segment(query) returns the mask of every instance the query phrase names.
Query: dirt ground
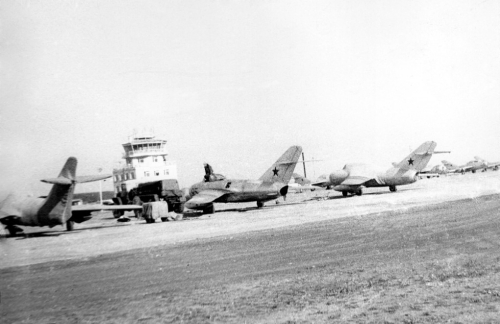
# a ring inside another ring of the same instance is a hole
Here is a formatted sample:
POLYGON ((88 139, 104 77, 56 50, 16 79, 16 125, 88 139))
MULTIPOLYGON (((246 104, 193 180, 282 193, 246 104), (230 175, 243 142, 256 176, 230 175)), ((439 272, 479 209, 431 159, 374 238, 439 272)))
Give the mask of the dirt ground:
POLYGON ((500 323, 500 171, 481 174, 423 180, 412 186, 403 187, 395 194, 382 190, 367 190, 367 196, 342 199, 338 193, 320 192, 289 195, 287 202, 261 209, 248 205, 217 205, 218 212, 212 216, 190 217, 182 221, 147 225, 138 220, 121 226, 108 214, 103 214, 71 234, 60 230, 33 229, 26 237, 5 239, 0 243, 2 259, 0 274, 0 312, 3 323, 225 323, 470 323, 500 323))

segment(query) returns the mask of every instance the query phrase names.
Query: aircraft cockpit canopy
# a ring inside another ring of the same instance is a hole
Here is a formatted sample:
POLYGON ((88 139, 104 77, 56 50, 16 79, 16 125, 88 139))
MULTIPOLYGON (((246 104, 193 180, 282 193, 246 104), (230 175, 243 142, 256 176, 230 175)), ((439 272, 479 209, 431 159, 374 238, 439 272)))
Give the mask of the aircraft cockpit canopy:
POLYGON ((216 174, 212 173, 212 174, 205 175, 204 179, 204 182, 209 182, 222 181, 226 179, 226 177, 220 174, 216 174))

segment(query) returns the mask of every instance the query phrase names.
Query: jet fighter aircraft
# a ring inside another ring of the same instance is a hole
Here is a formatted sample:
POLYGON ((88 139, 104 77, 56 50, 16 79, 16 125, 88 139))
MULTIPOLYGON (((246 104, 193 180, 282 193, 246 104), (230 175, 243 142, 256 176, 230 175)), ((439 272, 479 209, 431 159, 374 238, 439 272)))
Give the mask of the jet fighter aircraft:
POLYGON ((425 168, 419 172, 418 171, 418 176, 421 178, 425 177, 429 178, 434 177, 438 177, 443 174, 446 175, 453 172, 449 171, 444 165, 438 164, 440 165, 436 165, 431 168, 425 168))
POLYGON ((344 198, 350 193, 355 194, 359 196, 363 194, 364 188, 371 187, 379 187, 388 186, 391 192, 395 192, 398 185, 404 185, 416 182, 418 178, 417 174, 425 167, 431 158, 433 153, 446 153, 444 152, 435 152, 434 150, 437 144, 432 141, 424 143, 399 163, 394 163, 394 166, 384 172, 378 172, 374 170, 366 164, 346 164, 342 170, 335 171, 327 177, 323 177, 313 185, 325 187, 333 187, 334 190, 342 192, 344 198))
POLYGON ((460 166, 446 160, 442 160, 444 161, 441 161, 448 171, 452 173, 459 173, 463 174, 466 172, 470 171, 474 173, 475 173, 476 170, 473 170, 473 165, 469 165, 470 161, 468 164, 462 165, 460 166))
POLYGON ((0 204, 0 222, 5 225, 10 234, 14 236, 23 230, 16 225, 27 226, 46 226, 53 227, 57 225, 65 225, 68 231, 73 230, 75 222, 80 223, 89 220, 93 211, 106 210, 142 210, 142 206, 133 205, 121 206, 99 205, 80 205, 72 206, 73 195, 76 184, 100 180, 111 177, 112 175, 76 176, 77 159, 71 156, 67 160, 58 177, 41 180, 43 182, 53 184, 51 191, 47 197, 41 197, 37 198, 11 194, 0 204))
MULTIPOLYGON (((476 156, 474 158, 479 161, 483 162, 487 167, 489 169, 493 169, 491 170, 497 171, 498 170, 500 166, 500 162, 488 162, 480 157, 476 156)), ((485 169, 484 171, 486 171, 485 169)))
POLYGON ((483 160, 476 157, 475 158, 475 159, 470 161, 466 164, 461 166, 456 165, 451 162, 444 160, 442 162, 450 171, 458 173, 465 173, 466 171, 470 171, 474 173, 479 170, 485 171, 490 167, 487 162, 483 160))
POLYGON ((215 213, 214 203, 245 202, 249 202, 256 201, 259 208, 264 206, 264 202, 276 199, 281 196, 286 196, 289 189, 288 185, 302 150, 301 146, 292 146, 257 180, 239 180, 227 179, 223 176, 219 174, 214 174, 210 165, 205 164, 205 175, 203 181, 190 187, 185 206, 190 209, 201 210, 205 213, 215 213))

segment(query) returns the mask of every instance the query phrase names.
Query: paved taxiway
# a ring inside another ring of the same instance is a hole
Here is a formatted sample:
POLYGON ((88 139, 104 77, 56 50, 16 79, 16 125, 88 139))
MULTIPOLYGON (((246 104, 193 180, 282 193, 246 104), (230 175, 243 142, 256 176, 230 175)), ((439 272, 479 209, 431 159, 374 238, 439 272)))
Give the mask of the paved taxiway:
POLYGON ((490 172, 461 175, 419 180, 416 184, 399 187, 397 193, 390 193, 387 188, 367 189, 362 197, 341 198, 340 193, 332 191, 318 191, 300 194, 290 194, 285 204, 276 205, 269 201, 266 208, 260 209, 254 208, 255 204, 216 204, 216 213, 178 222, 147 224, 143 221, 134 221, 123 224, 118 224, 109 212, 96 215, 90 222, 76 225, 76 232, 66 232, 60 226, 50 230, 46 228, 33 228, 26 231, 31 234, 25 237, 9 238, 0 241, 1 268, 33 264, 58 260, 88 258, 104 254, 133 249, 180 243, 192 240, 296 225, 344 217, 350 217, 396 210, 403 211, 409 208, 419 206, 500 193, 500 172, 490 172))

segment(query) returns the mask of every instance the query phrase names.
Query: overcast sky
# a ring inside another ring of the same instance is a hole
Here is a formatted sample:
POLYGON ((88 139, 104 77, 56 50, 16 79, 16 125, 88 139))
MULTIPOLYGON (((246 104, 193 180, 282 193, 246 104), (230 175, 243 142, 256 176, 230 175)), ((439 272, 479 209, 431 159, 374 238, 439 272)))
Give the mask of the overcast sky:
MULTIPOLYGON (((204 162, 210 162, 216 171, 227 176, 257 179, 290 145, 302 145, 306 157, 324 160, 308 167, 310 179, 339 168, 349 162, 362 162, 389 167, 391 162, 400 160, 424 141, 433 140, 438 143, 437 149, 453 151, 445 158, 463 164, 478 155, 490 160, 500 160, 500 1, 220 1, 4 1, 0 2, 0 159, 1 194, 15 189, 45 195, 50 187, 38 180, 57 175, 68 156, 78 157, 80 175, 110 172, 122 158, 122 145, 134 129, 154 129, 156 135, 167 139, 171 158, 177 161, 180 185, 186 187, 202 179, 204 162)), ((95 183, 77 187, 77 192, 97 190, 95 183)), ((430 165, 437 164, 443 155, 432 158, 430 165)), ((113 190, 109 180, 104 189, 113 190)))

